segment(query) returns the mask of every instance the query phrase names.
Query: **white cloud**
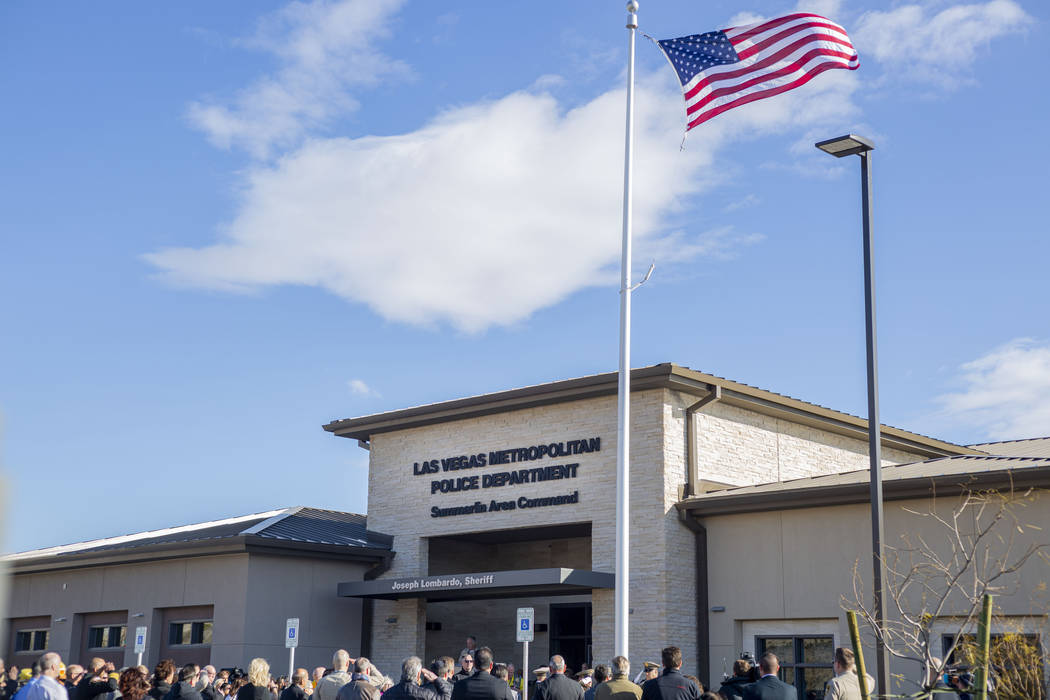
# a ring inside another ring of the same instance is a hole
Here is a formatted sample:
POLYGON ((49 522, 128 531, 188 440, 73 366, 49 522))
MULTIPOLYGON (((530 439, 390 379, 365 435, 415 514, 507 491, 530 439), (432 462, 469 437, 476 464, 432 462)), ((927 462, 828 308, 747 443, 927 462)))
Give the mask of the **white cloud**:
MULTIPOLYGON (((145 256, 172 283, 216 289, 248 291, 267 285, 294 284, 322 287, 350 301, 364 303, 386 319, 422 325, 448 323, 466 331, 513 324, 587 286, 615 283, 619 255, 622 194, 623 90, 612 90, 567 112, 546 93, 522 92, 449 111, 417 131, 393 137, 311 139, 275 163, 250 167, 240 209, 213 246, 162 250, 145 256)), ((640 77, 637 93, 635 232, 640 250, 668 251, 665 228, 693 195, 713 185, 715 152, 734 141, 811 124, 840 124, 855 111, 850 99, 855 82, 818 79, 805 88, 734 110, 691 132, 684 153, 679 148, 684 119, 682 97, 663 74, 640 77)), ((727 255, 735 248, 731 231, 673 246, 673 259, 683 260, 683 253, 727 255)), ((740 244, 754 241, 754 236, 740 236, 740 244)))
POLYGON ((931 82, 946 87, 955 87, 967 79, 967 70, 977 59, 978 51, 996 38, 1020 32, 1033 23, 1032 19, 1014 0, 993 0, 984 3, 950 6, 935 13, 920 5, 903 5, 887 11, 871 11, 862 15, 851 34, 863 62, 865 56, 871 56, 889 68, 886 78, 931 82))
POLYGON ((749 193, 742 198, 731 202, 723 207, 723 211, 728 212, 732 212, 748 208, 755 206, 761 202, 761 198, 753 193, 749 193))
POLYGON ((962 391, 942 395, 938 400, 945 416, 958 426, 972 429, 992 440, 1018 439, 1050 436, 1050 344, 1024 338, 1016 339, 961 367, 962 391))
POLYGON ((352 393, 367 397, 378 397, 380 396, 379 392, 374 389, 361 379, 355 378, 348 381, 348 386, 352 393))
POLYGON ((293 2, 263 20, 255 36, 238 43, 269 52, 277 58, 281 68, 239 92, 229 104, 213 101, 193 102, 188 111, 190 122, 205 132, 212 143, 221 148, 239 147, 258 158, 270 157, 275 150, 295 145, 308 133, 338 115, 356 109, 359 105, 349 89, 373 85, 390 74, 407 75, 407 65, 382 54, 375 47, 375 41, 388 35, 391 18, 404 0, 346 0, 330 3, 318 1, 310 3, 293 2))

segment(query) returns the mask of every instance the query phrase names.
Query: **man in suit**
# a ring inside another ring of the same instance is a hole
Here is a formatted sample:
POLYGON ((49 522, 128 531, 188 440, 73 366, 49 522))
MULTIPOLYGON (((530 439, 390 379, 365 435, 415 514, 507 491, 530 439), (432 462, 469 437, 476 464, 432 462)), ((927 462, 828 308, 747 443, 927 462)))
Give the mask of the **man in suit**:
POLYGON ((482 647, 475 652, 474 659, 479 672, 457 681, 452 691, 451 700, 513 700, 511 689, 507 682, 492 675, 493 661, 492 651, 486 647, 482 647))
POLYGON ((550 674, 546 681, 537 685, 536 700, 583 700, 584 691, 579 683, 565 675, 566 665, 564 658, 559 655, 555 655, 550 658, 550 674))
POLYGON ((663 670, 662 674, 645 682, 642 686, 641 700, 699 700, 701 692, 697 685, 682 675, 680 671, 683 662, 680 648, 671 645, 661 651, 663 670))
POLYGON ((742 696, 743 700, 797 700, 797 692, 794 687, 781 681, 777 676, 779 668, 779 659, 771 652, 767 652, 761 656, 758 663, 761 674, 761 678, 754 683, 745 687, 742 696))

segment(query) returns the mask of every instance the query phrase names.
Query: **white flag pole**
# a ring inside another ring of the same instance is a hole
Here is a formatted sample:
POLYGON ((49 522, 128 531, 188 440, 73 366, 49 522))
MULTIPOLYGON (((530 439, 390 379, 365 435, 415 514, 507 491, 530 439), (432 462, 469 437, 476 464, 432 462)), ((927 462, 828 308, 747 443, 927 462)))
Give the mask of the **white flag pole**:
POLYGON ((631 275, 632 258, 631 247, 633 148, 634 82, 635 38, 638 4, 635 0, 627 2, 628 56, 623 216, 620 300, 620 340, 618 394, 616 529, 614 645, 616 654, 629 658, 629 634, 628 630, 629 602, 629 467, 630 353, 631 275))

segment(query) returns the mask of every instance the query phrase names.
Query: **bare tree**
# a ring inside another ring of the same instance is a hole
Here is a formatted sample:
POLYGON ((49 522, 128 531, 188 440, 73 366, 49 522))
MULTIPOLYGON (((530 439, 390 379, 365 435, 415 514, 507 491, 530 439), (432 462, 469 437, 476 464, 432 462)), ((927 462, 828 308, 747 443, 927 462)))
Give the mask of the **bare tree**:
POLYGON ((947 504, 939 502, 934 490, 925 510, 903 509, 916 519, 913 528, 906 528, 895 546, 885 545, 884 595, 889 609, 887 619, 878 625, 858 565, 854 564, 852 600, 843 598, 844 607, 855 609, 875 637, 880 638, 892 656, 919 664, 921 677, 910 679, 896 676, 904 685, 915 685, 920 693, 912 697, 929 697, 930 691, 944 686, 941 680, 954 656, 957 662, 971 643, 973 631, 985 594, 1004 596, 1021 594, 1019 573, 1023 567, 1050 565, 1050 543, 1039 526, 1025 519, 1026 510, 1045 494, 1032 489, 1017 493, 1012 486, 1004 490, 980 490, 964 486, 957 500, 947 504), (947 640, 942 649, 942 634, 947 640))

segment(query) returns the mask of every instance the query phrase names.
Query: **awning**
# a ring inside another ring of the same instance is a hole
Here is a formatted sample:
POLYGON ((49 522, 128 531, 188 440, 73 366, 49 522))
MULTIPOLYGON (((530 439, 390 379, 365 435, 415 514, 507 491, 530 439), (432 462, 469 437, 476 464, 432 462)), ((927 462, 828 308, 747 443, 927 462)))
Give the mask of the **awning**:
POLYGON ((345 597, 390 599, 407 598, 424 598, 430 601, 462 600, 466 599, 572 595, 586 593, 595 588, 614 588, 615 574, 568 568, 537 569, 439 575, 422 577, 378 579, 374 580, 345 582, 338 585, 338 596, 345 597))

